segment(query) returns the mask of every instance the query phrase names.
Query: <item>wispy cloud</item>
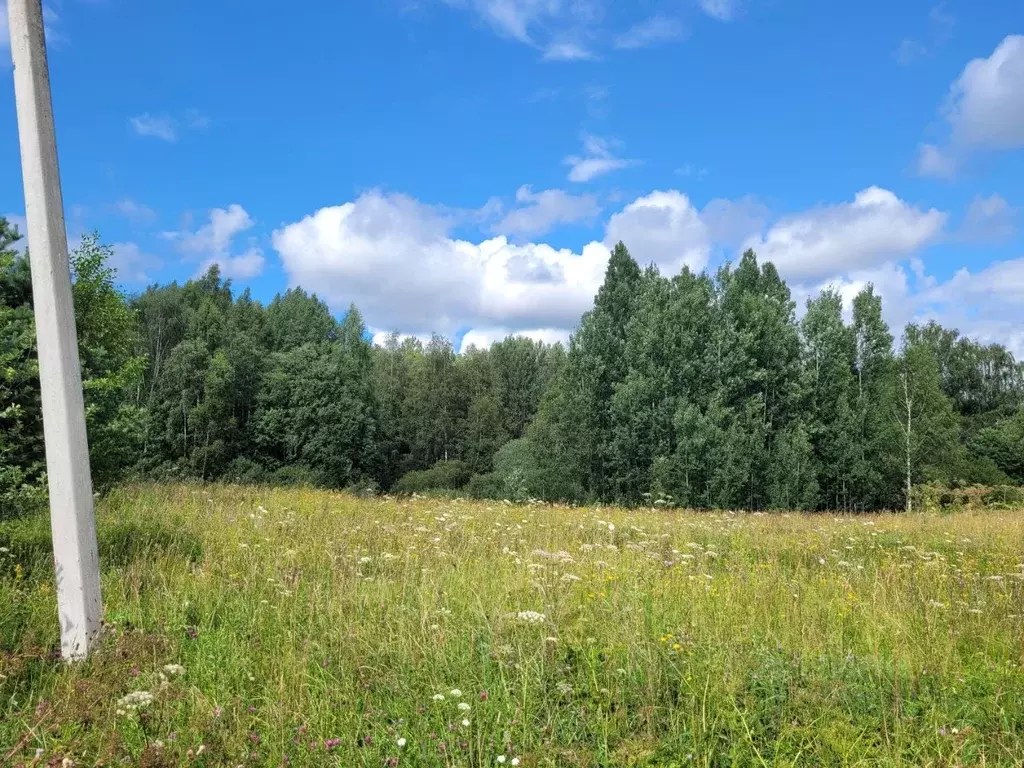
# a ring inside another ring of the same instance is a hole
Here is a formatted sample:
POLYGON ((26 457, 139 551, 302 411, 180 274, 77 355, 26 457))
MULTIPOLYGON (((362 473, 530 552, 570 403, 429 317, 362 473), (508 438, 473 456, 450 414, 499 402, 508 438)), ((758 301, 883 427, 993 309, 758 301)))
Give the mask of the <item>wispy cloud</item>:
POLYGON ((155 116, 149 113, 129 118, 129 123, 136 133, 141 136, 158 138, 171 143, 176 142, 178 138, 177 122, 168 116, 155 116))
POLYGON ((502 37, 536 48, 546 61, 585 61, 597 58, 587 42, 593 40, 609 0, 572 0, 568 2, 561 0, 442 0, 447 6, 472 12, 502 37))
POLYGON ((630 50, 648 47, 662 43, 679 40, 685 38, 685 29, 681 22, 676 19, 660 15, 656 15, 636 24, 627 31, 616 38, 614 44, 617 49, 630 50))
POLYGON ((550 44, 544 51, 543 58, 546 61, 588 61, 597 58, 590 50, 579 44, 574 42, 559 42, 550 44))
POLYGON ((682 177, 691 177, 700 180, 704 179, 708 174, 708 170, 703 167, 696 167, 689 163, 675 170, 675 174, 682 177))
POLYGON ((930 9, 928 16, 928 28, 924 43, 920 39, 906 38, 901 41, 894 55, 897 62, 903 66, 907 66, 933 53, 947 42, 951 38, 955 24, 955 19, 947 10, 943 2, 930 9))
POLYGON ((738 10, 738 0, 700 0, 700 7, 706 14, 721 21, 731 21, 735 16, 738 10))
POLYGON ((573 182, 586 182, 613 171, 622 169, 639 164, 637 160, 626 159, 615 156, 611 148, 615 142, 585 133, 583 139, 584 155, 573 155, 566 157, 564 163, 570 167, 568 179, 573 182))
POLYGON ((188 109, 183 114, 180 119, 167 114, 154 115, 149 112, 129 118, 129 124, 138 135, 157 138, 172 143, 177 141, 183 128, 189 130, 203 130, 211 124, 210 118, 196 109, 188 109))
POLYGON ((110 210, 124 217, 134 224, 144 224, 152 222, 156 217, 155 211, 149 207, 145 205, 126 197, 109 206, 110 210))

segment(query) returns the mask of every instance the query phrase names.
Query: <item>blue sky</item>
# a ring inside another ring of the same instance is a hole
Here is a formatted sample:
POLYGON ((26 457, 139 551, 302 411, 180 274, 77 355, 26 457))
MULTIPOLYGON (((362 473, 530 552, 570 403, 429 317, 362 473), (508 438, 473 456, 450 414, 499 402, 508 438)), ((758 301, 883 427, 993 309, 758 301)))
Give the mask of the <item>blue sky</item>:
MULTIPOLYGON (((511 332, 564 339, 600 283, 609 245, 621 237, 639 259, 672 273, 684 265, 712 269, 749 246, 776 262, 800 302, 827 284, 850 296, 867 281, 882 291, 891 323, 933 318, 1024 353, 1024 4, 1009 0, 832 3, 798 0, 384 0, 368 3, 306 0, 302 3, 93 0, 52 0, 47 6, 52 86, 69 236, 96 229, 114 248, 125 288, 192 277, 212 262, 264 300, 293 284, 315 291, 340 312, 354 300, 373 332, 445 333, 480 345, 511 332)), ((6 25, 0 24, 0 173, 0 211, 17 221, 24 211, 6 25)))

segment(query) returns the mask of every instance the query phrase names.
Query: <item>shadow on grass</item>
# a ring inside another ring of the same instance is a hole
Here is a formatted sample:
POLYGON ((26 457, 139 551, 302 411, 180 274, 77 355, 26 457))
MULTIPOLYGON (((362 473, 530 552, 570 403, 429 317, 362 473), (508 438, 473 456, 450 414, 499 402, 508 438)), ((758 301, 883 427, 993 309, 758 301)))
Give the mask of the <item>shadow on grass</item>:
MULTIPOLYGON (((190 563, 198 561, 202 556, 203 548, 201 539, 173 521, 126 522, 121 521, 99 525, 97 534, 101 570, 126 567, 136 560, 166 557, 184 560, 190 563)), ((6 552, 0 551, 0 578, 14 578, 27 581, 53 579, 53 561, 52 540, 49 521, 44 515, 0 523, 0 545, 6 552)))
MULTIPOLYGON (((0 602, 7 604, 0 614, 0 653, 45 658, 53 654, 56 641, 56 597, 53 589, 54 571, 52 541, 49 520, 45 515, 0 522, 0 602)), ((103 572, 127 567, 136 562, 169 558, 190 563, 198 561, 203 555, 202 540, 183 525, 172 521, 117 521, 101 522, 97 533, 101 568, 103 572)), ((0 656, 0 668, 11 665, 13 658, 0 656)), ((9 670, 0 674, 10 675, 9 670)))

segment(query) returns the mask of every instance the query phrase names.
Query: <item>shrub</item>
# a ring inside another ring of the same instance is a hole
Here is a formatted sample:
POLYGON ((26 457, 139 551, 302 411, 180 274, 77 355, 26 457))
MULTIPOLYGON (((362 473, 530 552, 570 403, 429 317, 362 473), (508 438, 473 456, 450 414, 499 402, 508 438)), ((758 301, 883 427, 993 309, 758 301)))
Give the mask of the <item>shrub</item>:
POLYGON ((938 511, 942 506, 943 495, 948 493, 948 489, 943 485, 936 483, 927 483, 913 486, 911 497, 913 510, 918 512, 929 511, 938 511))
POLYGON ((378 495, 380 491, 378 484, 372 479, 364 478, 350 483, 345 487, 346 492, 358 497, 373 497, 378 495))
POLYGON ((37 482, 31 482, 20 468, 9 465, 0 467, 0 520, 16 518, 42 511, 45 507, 48 496, 45 480, 45 476, 37 482))
POLYGON ((427 470, 416 470, 406 473, 395 485, 393 490, 398 493, 420 493, 432 490, 459 490, 464 488, 469 482, 472 476, 472 471, 466 463, 456 460, 450 461, 439 461, 427 470))
POLYGON ((984 457, 973 457, 966 462, 965 472, 967 482, 972 485, 993 486, 1008 485, 1012 482, 1010 477, 998 467, 992 459, 984 457))
POLYGON ((498 500, 503 498, 503 487, 500 478, 496 472, 481 474, 477 474, 472 477, 466 487, 467 494, 473 498, 482 499, 498 500))
POLYGON ((292 486, 316 486, 315 478, 312 472, 308 468, 298 465, 288 465, 280 468, 269 474, 268 479, 269 483, 273 485, 292 486))
POLYGON ((232 461, 225 472, 224 479, 230 482, 249 485, 260 484, 266 480, 266 470, 260 463, 248 457, 240 456, 232 461))
POLYGON ((1024 507, 1024 488, 1006 485, 1002 485, 993 488, 982 497, 983 504, 988 507, 1009 508, 1013 508, 1024 507))

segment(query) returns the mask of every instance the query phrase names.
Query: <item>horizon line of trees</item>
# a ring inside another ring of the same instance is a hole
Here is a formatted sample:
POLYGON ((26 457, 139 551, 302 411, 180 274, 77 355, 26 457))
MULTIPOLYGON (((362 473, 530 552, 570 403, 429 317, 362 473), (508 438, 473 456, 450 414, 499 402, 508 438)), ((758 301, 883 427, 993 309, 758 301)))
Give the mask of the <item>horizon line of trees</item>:
MULTIPOLYGON (((844 322, 842 297, 830 288, 811 300, 799 322, 789 289, 771 263, 759 264, 752 250, 712 275, 684 270, 670 277, 639 266, 621 242, 614 250, 592 310, 583 316, 567 347, 512 336, 483 350, 472 347, 457 355, 450 340, 435 334, 427 344, 394 334, 381 346, 372 346, 355 305, 338 321, 323 301, 297 288, 278 295, 264 307, 246 290, 237 295, 214 267, 199 279, 149 288, 129 298, 116 288, 110 249, 92 235, 71 257, 93 476, 100 487, 127 477, 317 484, 325 487, 405 491, 452 489, 483 497, 636 504, 652 502, 706 508, 863 510, 909 508, 915 486, 1024 485, 1024 368, 1003 345, 975 342, 937 324, 907 325, 898 347, 883 318, 881 299, 869 285, 853 301, 851 323, 844 322)), ((45 472, 28 259, 11 249, 19 234, 0 217, 0 517, 38 505, 45 496, 45 472)))

